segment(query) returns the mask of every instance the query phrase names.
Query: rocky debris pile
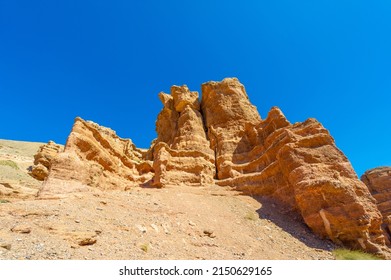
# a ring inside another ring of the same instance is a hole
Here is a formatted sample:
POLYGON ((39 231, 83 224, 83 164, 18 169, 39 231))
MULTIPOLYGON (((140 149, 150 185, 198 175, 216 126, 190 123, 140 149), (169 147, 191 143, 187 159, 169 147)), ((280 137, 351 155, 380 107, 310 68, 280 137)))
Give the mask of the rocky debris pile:
POLYGON ((40 181, 43 181, 48 177, 51 166, 52 160, 56 157, 58 153, 62 151, 63 147, 59 145, 52 141, 50 141, 46 144, 41 146, 38 151, 36 155, 34 157, 34 164, 31 168, 30 172, 29 173, 32 177, 40 181))
POLYGON ((361 176, 361 180, 366 184, 369 190, 376 201, 378 209, 379 209, 383 216, 383 227, 384 231, 388 236, 391 242, 391 167, 378 167, 367 171, 361 176))
POLYGON ((156 125, 157 137, 148 151, 139 149, 129 140, 121 139, 111 129, 77 118, 64 150, 52 160, 49 175, 43 185, 41 196, 89 190, 95 188, 102 190, 123 190, 142 184, 160 187, 171 185, 203 186, 216 184, 238 190, 247 194, 271 197, 285 207, 300 213, 305 223, 318 235, 329 239, 338 244, 385 256, 387 235, 382 226, 388 218, 384 219, 378 208, 384 201, 377 205, 365 184, 359 180, 346 156, 337 148, 329 132, 316 119, 309 119, 301 123, 291 124, 277 107, 272 108, 266 119, 262 120, 256 108, 251 103, 243 85, 235 78, 227 78, 220 82, 207 82, 202 85, 202 98, 200 103, 197 92, 192 92, 185 86, 173 86, 170 94, 160 93, 159 97, 164 106, 157 119, 156 125))

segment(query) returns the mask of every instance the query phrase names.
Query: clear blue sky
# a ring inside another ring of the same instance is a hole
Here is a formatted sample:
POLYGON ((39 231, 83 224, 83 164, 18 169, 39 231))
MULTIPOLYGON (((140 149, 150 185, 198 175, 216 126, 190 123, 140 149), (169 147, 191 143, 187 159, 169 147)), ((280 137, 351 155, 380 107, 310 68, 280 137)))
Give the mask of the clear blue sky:
POLYGON ((193 90, 200 90, 201 83, 211 80, 221 80, 225 77, 237 77, 245 85, 251 101, 256 105, 263 119, 272 106, 279 106, 291 122, 303 121, 310 117, 317 118, 331 132, 339 148, 347 155, 359 175, 367 169, 382 165, 391 165, 391 1, 330 0, 286 1, 277 0, 237 1, 165 1, 35 0, 0 0, 0 138, 45 142, 51 139, 64 144, 76 115, 114 129, 120 137, 130 138, 140 147, 148 147, 155 135, 155 120, 162 106, 157 96, 160 91, 169 92, 170 86, 186 84, 193 90))

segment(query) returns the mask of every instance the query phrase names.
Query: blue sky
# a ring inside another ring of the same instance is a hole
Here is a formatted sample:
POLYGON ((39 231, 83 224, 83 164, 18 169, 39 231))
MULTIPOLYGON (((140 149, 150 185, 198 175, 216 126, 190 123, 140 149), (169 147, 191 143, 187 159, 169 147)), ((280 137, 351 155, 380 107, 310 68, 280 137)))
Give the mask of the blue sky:
POLYGON ((114 129, 120 137, 130 138, 140 147, 148 147, 155 135, 155 120, 162 107, 157 95, 161 91, 169 92, 170 86, 187 84, 191 90, 200 90, 201 83, 211 80, 221 80, 225 77, 237 77, 245 86, 251 101, 256 105, 263 119, 272 106, 279 106, 291 122, 303 121, 310 117, 317 118, 331 132, 339 148, 347 155, 359 175, 367 169, 383 165, 391 165, 390 131, 391 109, 391 5, 389 1, 332 0, 284 1, 280 0, 268 1, 149 1, 51 0, 39 1, 0 0, 0 139, 65 142, 76 115, 114 129))

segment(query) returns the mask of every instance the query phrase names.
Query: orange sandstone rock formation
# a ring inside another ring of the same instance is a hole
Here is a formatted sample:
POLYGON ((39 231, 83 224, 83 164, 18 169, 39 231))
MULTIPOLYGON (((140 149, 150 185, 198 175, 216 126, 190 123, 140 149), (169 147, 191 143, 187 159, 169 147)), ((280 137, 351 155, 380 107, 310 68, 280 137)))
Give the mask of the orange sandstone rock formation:
POLYGON ((216 158, 217 178, 222 179, 235 177, 235 170, 230 166, 233 164, 239 164, 244 160, 235 156, 249 151, 252 146, 251 140, 256 139, 249 139, 247 131, 260 122, 260 117, 256 108, 250 102, 242 84, 236 79, 224 79, 221 83, 215 82, 209 82, 202 85, 202 102, 201 104, 209 139, 216 158))
POLYGON ((34 157, 34 164, 31 168, 29 174, 36 179, 40 181, 42 181, 46 179, 49 173, 49 171, 51 167, 52 160, 56 157, 58 153, 62 151, 62 146, 57 144, 52 141, 50 141, 46 144, 41 146, 38 151, 36 155, 34 157))
POLYGON ((170 184, 203 185, 214 184, 215 169, 214 162, 214 153, 210 148, 206 135, 198 97, 198 92, 190 92, 186 85, 182 86, 172 86, 170 95, 161 92, 159 96, 164 106, 157 119, 156 126, 158 137, 154 142, 153 151, 154 168, 155 172, 154 179, 154 185, 160 187, 170 184))
POLYGON ((185 86, 173 86, 170 94, 160 93, 159 97, 164 106, 156 121, 157 137, 148 151, 136 148, 131 141, 119 138, 113 130, 77 118, 63 152, 52 159, 49 177, 45 180, 41 193, 42 197, 56 193, 83 191, 93 188, 104 190, 124 190, 129 187, 142 184, 160 187, 182 184, 191 186, 214 185, 227 186, 248 194, 272 197, 283 205, 301 214, 305 223, 318 235, 332 240, 336 243, 374 253, 386 255, 386 234, 381 225, 386 223, 389 231, 389 188, 385 191, 378 187, 370 187, 375 200, 364 183, 359 180, 347 158, 336 146, 329 132, 316 119, 309 119, 302 123, 291 124, 277 107, 272 108, 266 119, 262 120, 256 108, 251 103, 243 85, 235 78, 228 78, 220 82, 209 82, 202 85, 202 99, 200 104, 198 92, 192 92, 185 86), (382 209, 383 217, 378 208, 382 209))
POLYGON ((378 209, 379 209, 383 216, 383 227, 391 242, 391 167, 379 167, 366 171, 361 177, 361 179, 367 186, 372 195, 376 199, 378 209))
POLYGON ((65 145, 64 152, 60 153, 53 159, 50 173, 40 193, 41 197, 77 191, 86 190, 91 187, 103 190, 124 190, 129 187, 147 182, 152 178, 152 162, 144 160, 146 151, 136 148, 130 139, 120 139, 113 130, 98 125, 90 121, 85 121, 80 118, 76 118, 74 125, 65 145))
POLYGON ((289 123, 278 108, 273 108, 266 119, 262 121, 255 107, 251 105, 244 88, 237 79, 226 79, 219 83, 211 82, 202 85, 202 107, 211 144, 216 154, 216 163, 218 178, 217 184, 232 187, 252 195, 265 195, 273 197, 300 212, 307 225, 315 232, 321 236, 329 238, 337 243, 379 254, 384 248, 385 239, 381 226, 381 216, 371 195, 363 183, 359 181, 351 165, 342 152, 338 149, 329 133, 320 123, 313 119, 293 125, 289 123))

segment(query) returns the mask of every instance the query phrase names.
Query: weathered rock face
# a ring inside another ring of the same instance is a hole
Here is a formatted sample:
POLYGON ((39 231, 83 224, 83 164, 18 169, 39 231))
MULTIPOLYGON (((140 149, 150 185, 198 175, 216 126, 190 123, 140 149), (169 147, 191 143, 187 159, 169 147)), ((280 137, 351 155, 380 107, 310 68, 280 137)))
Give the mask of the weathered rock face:
POLYGON ((158 117, 156 124, 156 128, 158 136, 153 147, 153 155, 155 175, 154 178, 154 185, 161 187, 165 185, 172 184, 201 185, 214 184, 215 169, 214 162, 214 153, 209 146, 204 127, 203 120, 200 110, 200 105, 197 92, 190 92, 187 86, 172 86, 170 95, 161 92, 159 96, 164 106, 158 117))
POLYGON ((49 173, 49 171, 51 167, 52 160, 56 157, 58 153, 62 151, 63 147, 59 145, 52 141, 50 141, 46 144, 41 146, 38 151, 36 155, 34 157, 34 164, 31 168, 31 170, 29 174, 36 179, 42 181, 46 179, 49 173))
POLYGON ((211 82, 202 85, 202 108, 211 144, 216 154, 216 163, 218 178, 217 184, 232 187, 253 195, 267 195, 275 198, 284 204, 300 212, 305 222, 313 231, 338 243, 371 252, 380 253, 385 244, 385 239, 381 226, 381 216, 367 188, 357 177, 347 158, 335 145, 333 139, 322 125, 312 118, 302 123, 290 124, 278 108, 273 108, 266 119, 261 121, 256 109, 249 101, 243 86, 235 79, 225 79, 221 83, 211 82))
POLYGON ((89 121, 85 121, 80 118, 76 118, 72 131, 67 140, 64 152, 59 154, 53 159, 50 173, 42 188, 41 196, 78 191, 86 190, 90 187, 97 188, 103 190, 124 190, 129 187, 147 182, 152 176, 152 163, 144 160, 145 151, 136 148, 131 140, 119 138, 113 130, 98 125, 89 121))
POLYGON ((385 243, 385 238, 381 229, 381 216, 366 186, 359 181, 350 163, 341 151, 337 149, 332 138, 319 122, 311 119, 301 124, 295 125, 287 130, 290 143, 285 144, 277 154, 277 160, 285 178, 294 193, 295 200, 306 224, 315 232, 334 241, 356 249, 361 249, 378 254, 385 243))
POLYGON ((230 164, 241 164, 241 159, 236 157, 235 155, 247 152, 254 146, 248 136, 247 131, 260 122, 260 117, 258 111, 250 102, 242 84, 236 79, 224 79, 221 83, 215 82, 209 82, 202 85, 202 101, 201 105, 212 149, 214 150, 216 157, 217 177, 220 179, 230 178, 235 176, 233 169, 230 168, 230 164))
POLYGON ((375 199, 377 203, 378 208, 383 216, 383 227, 388 236, 391 242, 391 167, 379 167, 367 171, 361 176, 361 180, 365 183, 372 195, 375 199))

